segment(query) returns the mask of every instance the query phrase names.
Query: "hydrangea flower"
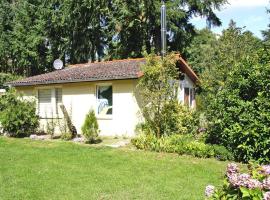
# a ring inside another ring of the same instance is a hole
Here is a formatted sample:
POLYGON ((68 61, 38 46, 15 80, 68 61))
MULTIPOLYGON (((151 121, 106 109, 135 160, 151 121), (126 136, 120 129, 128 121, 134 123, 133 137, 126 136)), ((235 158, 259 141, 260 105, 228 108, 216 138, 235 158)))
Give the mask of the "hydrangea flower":
POLYGON ((266 192, 265 194, 264 192, 263 199, 264 200, 270 200, 270 192, 266 192))
POLYGON ((263 187, 268 190, 270 190, 270 178, 269 177, 263 180, 263 187))
POLYGON ((262 165, 261 167, 261 171, 263 174, 270 175, 270 165, 262 165))
POLYGON ((212 196, 214 194, 215 188, 213 185, 208 185, 205 190, 205 196, 208 198, 212 196))
POLYGON ((247 182, 247 186, 249 189, 262 188, 262 186, 261 182, 256 179, 249 179, 247 182))
POLYGON ((235 187, 239 187, 238 179, 238 175, 236 174, 232 174, 228 176, 229 183, 235 187))
POLYGON ((263 187, 263 184, 259 181, 256 179, 252 179, 250 175, 248 174, 242 173, 244 174, 232 174, 228 176, 229 183, 233 186, 238 188, 239 187, 246 187, 250 189, 261 188, 263 187))
POLYGON ((233 163, 229 163, 231 164, 228 164, 227 169, 227 176, 238 173, 239 172, 239 168, 238 168, 237 164, 233 163))
POLYGON ((237 182, 237 186, 241 186, 246 187, 248 186, 248 183, 250 179, 250 175, 248 174, 242 173, 244 174, 240 174, 237 178, 238 178, 237 182))

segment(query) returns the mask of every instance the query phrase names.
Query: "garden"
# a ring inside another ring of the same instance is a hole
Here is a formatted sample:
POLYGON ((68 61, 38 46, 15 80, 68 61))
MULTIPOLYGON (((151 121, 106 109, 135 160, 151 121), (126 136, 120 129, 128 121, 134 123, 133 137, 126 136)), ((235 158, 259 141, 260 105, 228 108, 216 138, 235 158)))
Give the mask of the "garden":
MULTIPOLYGON (((142 113, 144 121, 136 126, 137 137, 131 139, 131 145, 118 149, 92 145, 100 141, 98 124, 94 111, 90 110, 81 128, 83 135, 80 140, 72 128, 72 123, 68 116, 64 116, 63 121, 49 121, 42 133, 39 129, 39 118, 36 113, 36 103, 25 100, 11 89, 0 98, 0 113, 1 133, 9 137, 0 137, 0 182, 5 186, 0 188, 0 194, 5 199, 23 198, 48 199, 74 199, 79 197, 83 199, 89 198, 96 199, 204 199, 204 193, 207 199, 270 199, 270 92, 270 57, 269 44, 258 39, 238 28, 232 21, 229 27, 218 39, 211 32, 204 30, 196 37, 207 37, 210 51, 209 56, 199 53, 196 58, 190 58, 200 76, 200 80, 196 93, 197 109, 192 109, 177 100, 178 79, 183 76, 175 66, 175 54, 169 54, 162 59, 153 54, 146 55, 147 61, 142 67, 144 76, 140 79, 135 92, 141 97, 142 113), (38 136, 43 133, 50 136, 48 141, 33 141, 28 138, 34 134, 38 136), (61 137, 55 140, 55 132, 56 126, 61 127, 61 137), (68 141, 80 141, 80 145, 68 141), (204 67, 208 61, 211 67, 204 67)), ((192 52, 199 47, 203 53, 205 45, 198 44, 201 40, 194 40, 193 46, 186 50, 192 52)))

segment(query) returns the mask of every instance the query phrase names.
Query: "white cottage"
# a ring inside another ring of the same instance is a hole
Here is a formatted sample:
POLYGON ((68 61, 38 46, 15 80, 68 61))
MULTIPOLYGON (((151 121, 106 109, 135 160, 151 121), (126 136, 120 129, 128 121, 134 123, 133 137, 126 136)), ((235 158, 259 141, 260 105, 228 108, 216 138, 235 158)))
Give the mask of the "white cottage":
MULTIPOLYGON (((141 58, 139 59, 130 59, 72 65, 64 69, 44 74, 31 77, 21 80, 9 83, 8 85, 15 87, 18 92, 21 92, 26 99, 35 99, 37 103, 37 112, 40 117, 41 125, 46 123, 49 119, 63 117, 62 111, 60 105, 64 106, 69 114, 73 124, 76 128, 79 135, 87 113, 91 109, 95 110, 101 132, 100 133, 101 136, 118 136, 122 135, 131 137, 135 135, 135 127, 142 119, 138 98, 134 94, 135 88, 139 79, 143 75, 140 70, 140 66, 145 63, 145 59, 141 58)), ((177 54, 178 60, 176 64, 180 71, 184 73, 184 77, 179 78, 179 101, 183 102, 191 107, 195 107, 195 94, 194 90, 198 77, 183 59, 177 54)))

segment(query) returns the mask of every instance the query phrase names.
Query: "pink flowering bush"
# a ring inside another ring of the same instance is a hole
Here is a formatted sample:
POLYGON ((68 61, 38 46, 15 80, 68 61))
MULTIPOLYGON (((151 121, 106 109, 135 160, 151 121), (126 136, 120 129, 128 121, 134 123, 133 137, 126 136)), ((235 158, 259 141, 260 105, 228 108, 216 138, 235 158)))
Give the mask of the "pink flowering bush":
POLYGON ((241 173, 239 168, 237 164, 233 163, 228 164, 226 172, 224 185, 220 188, 216 189, 213 185, 208 185, 205 190, 206 199, 212 200, 239 199, 266 200, 270 200, 270 165, 257 166, 259 165, 254 166, 250 165, 248 173, 241 173))

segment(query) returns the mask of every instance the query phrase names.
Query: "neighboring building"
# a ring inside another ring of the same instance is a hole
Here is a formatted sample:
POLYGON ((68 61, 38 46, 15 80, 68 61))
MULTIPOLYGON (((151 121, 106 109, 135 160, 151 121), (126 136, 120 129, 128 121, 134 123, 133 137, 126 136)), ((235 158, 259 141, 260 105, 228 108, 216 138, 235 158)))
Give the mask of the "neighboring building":
MULTIPOLYGON (((17 91, 22 92, 25 98, 37 100, 38 109, 37 111, 41 119, 41 124, 45 124, 48 119, 59 117, 63 117, 60 105, 63 104, 70 115, 72 121, 78 132, 81 133, 81 128, 84 122, 86 115, 90 109, 95 110, 102 136, 110 136, 123 135, 131 137, 135 135, 135 128, 138 123, 142 121, 142 117, 140 111, 140 103, 134 92, 139 78, 143 75, 140 70, 140 66, 145 63, 145 59, 128 59, 124 60, 119 60, 95 63, 78 64, 70 66, 64 69, 44 74, 31 77, 21 80, 8 83, 8 85, 15 87, 17 91)), ((183 59, 179 55, 177 65, 186 76, 179 81, 179 100, 194 108, 195 106, 195 91, 194 93, 195 83, 199 80, 196 75, 183 59)))
POLYGON ((0 96, 4 94, 6 91, 5 89, 0 89, 0 96))

